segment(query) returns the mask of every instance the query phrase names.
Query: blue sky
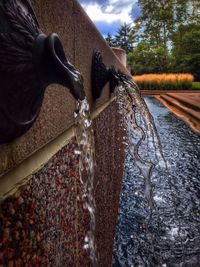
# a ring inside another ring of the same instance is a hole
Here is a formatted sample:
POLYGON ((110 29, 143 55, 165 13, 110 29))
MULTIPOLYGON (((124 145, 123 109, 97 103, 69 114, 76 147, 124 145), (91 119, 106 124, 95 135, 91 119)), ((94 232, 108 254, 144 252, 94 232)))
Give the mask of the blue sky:
POLYGON ((81 4, 91 19, 95 24, 103 36, 106 36, 108 32, 112 35, 115 35, 118 28, 124 23, 132 24, 133 23, 133 19, 137 17, 138 16, 140 12, 139 8, 136 3, 137 0, 79 0, 81 4))

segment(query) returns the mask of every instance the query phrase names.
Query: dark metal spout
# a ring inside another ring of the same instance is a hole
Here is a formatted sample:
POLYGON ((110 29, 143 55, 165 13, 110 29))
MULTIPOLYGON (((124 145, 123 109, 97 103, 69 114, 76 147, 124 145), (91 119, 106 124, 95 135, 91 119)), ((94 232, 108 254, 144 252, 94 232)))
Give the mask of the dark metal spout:
POLYGON ((51 84, 54 83, 60 84, 68 88, 75 99, 79 100, 83 100, 85 97, 85 93, 83 87, 83 77, 67 59, 65 55, 63 47, 61 41, 56 33, 53 33, 48 36, 41 34, 37 37, 35 41, 33 55, 33 59, 38 78, 40 82, 42 87, 46 87, 51 84))
POLYGON ((94 50, 93 54, 92 65, 92 73, 91 71, 92 77, 92 90, 94 101, 101 96, 101 91, 102 93, 103 88, 106 84, 108 81, 110 84, 110 95, 114 92, 115 88, 121 84, 128 83, 134 84, 132 78, 114 67, 115 66, 108 67, 103 63, 103 59, 101 54, 98 50, 94 50))
POLYGON ((62 44, 57 34, 53 33, 47 36, 41 32, 36 16, 29 0, 0 0, 0 77, 1 81, 0 94, 0 144, 9 142, 25 133, 32 125, 37 118, 39 114, 42 104, 46 87, 53 83, 58 83, 68 88, 75 99, 84 100, 85 94, 83 87, 83 79, 81 75, 70 62, 66 58, 62 44))
POLYGON ((94 50, 93 54, 92 63, 91 77, 92 83, 92 92, 94 101, 100 97, 104 86, 105 86, 107 82, 110 82, 110 91, 109 89, 110 96, 114 91, 115 89, 118 84, 119 79, 117 73, 117 72, 114 67, 115 66, 108 67, 103 63, 103 59, 101 54, 99 51, 95 50, 94 50))
POLYGON ((57 34, 53 33, 47 37, 46 44, 46 49, 48 50, 50 58, 52 59, 55 75, 57 75, 57 83, 59 83, 63 85, 64 86, 68 87, 72 95, 78 100, 83 100, 85 97, 85 93, 83 87, 83 77, 67 59, 64 52, 63 47, 59 38, 57 34))

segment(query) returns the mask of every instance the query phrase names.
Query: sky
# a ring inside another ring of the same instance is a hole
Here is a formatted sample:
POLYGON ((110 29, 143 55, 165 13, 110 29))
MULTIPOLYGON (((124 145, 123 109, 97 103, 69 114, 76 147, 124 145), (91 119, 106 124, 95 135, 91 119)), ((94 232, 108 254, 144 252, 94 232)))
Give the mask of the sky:
POLYGON ((118 28, 124 23, 131 24, 133 23, 133 19, 137 18, 140 13, 139 7, 136 3, 137 0, 79 0, 81 4, 93 22, 94 22, 98 29, 104 37, 109 33, 112 35, 116 34, 118 28))

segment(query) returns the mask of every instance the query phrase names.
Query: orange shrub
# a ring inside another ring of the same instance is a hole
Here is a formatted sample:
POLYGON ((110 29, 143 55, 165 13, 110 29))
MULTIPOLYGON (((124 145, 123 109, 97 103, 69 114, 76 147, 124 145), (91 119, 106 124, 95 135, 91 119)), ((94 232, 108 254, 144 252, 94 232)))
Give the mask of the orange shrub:
POLYGON ((189 74, 143 74, 145 75, 137 76, 133 76, 133 80, 139 85, 140 89, 151 90, 176 90, 191 89, 192 87, 192 83, 194 79, 193 75, 189 74))

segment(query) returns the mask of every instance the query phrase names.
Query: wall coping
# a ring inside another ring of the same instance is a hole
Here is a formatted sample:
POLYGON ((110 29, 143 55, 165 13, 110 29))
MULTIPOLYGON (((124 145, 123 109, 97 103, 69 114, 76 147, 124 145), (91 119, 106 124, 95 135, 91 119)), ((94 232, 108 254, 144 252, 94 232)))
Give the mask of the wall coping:
MULTIPOLYGON (((76 127, 72 126, 63 133, 53 140, 47 144, 27 158, 16 167, 7 173, 0 177, 0 202, 4 199, 9 195, 15 193, 20 186, 26 183, 31 177, 31 175, 35 173, 43 167, 57 152, 67 145, 70 141, 75 135, 75 128, 76 127)), ((91 118, 94 119, 98 117, 112 102, 116 100, 116 97, 114 97, 102 105, 91 113, 91 118)))

